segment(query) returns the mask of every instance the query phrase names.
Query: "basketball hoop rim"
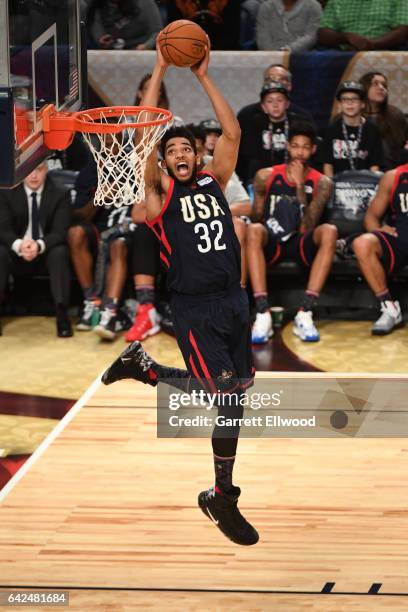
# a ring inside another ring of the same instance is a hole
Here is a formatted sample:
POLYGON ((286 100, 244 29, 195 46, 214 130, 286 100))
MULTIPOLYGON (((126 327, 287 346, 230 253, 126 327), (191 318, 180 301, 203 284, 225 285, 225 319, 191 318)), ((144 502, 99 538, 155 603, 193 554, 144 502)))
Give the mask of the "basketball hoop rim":
POLYGON ((117 133, 130 128, 142 128, 163 125, 170 122, 173 118, 173 114, 169 110, 151 106, 123 106, 101 107, 83 110, 72 113, 57 111, 54 105, 50 104, 45 107, 41 114, 43 132, 46 134, 60 134, 65 133, 66 138, 70 132, 72 137, 75 132, 108 134, 117 133), (106 123, 103 119, 125 116, 140 115, 141 111, 163 115, 159 118, 141 122, 106 123))
POLYGON ((74 118, 75 122, 73 128, 75 131, 92 133, 117 133, 126 129, 151 127, 168 123, 172 120, 173 114, 169 110, 151 106, 114 106, 112 107, 101 107, 79 111, 74 114, 74 118), (101 114, 103 113, 105 119, 130 115, 136 115, 142 112, 147 112, 159 114, 165 116, 160 118, 142 122, 123 122, 116 124, 101 122, 101 114))
POLYGON ((41 114, 43 137, 44 144, 51 150, 64 150, 72 143, 75 133, 80 132, 84 134, 98 134, 103 135, 116 134, 128 129, 158 128, 163 125, 168 124, 172 121, 173 115, 169 110, 151 106, 123 106, 101 107, 83 110, 72 113, 57 111, 54 105, 50 104, 45 107, 41 114), (143 112, 159 115, 156 119, 141 122, 135 121, 112 123, 107 123, 105 119, 138 116, 143 112))

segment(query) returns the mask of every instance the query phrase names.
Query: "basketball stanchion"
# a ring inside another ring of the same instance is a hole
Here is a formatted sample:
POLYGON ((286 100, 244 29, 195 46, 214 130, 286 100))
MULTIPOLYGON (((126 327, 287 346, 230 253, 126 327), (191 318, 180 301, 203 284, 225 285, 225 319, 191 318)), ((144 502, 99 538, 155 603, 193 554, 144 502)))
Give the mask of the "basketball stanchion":
POLYGON ((95 160, 97 168, 98 183, 94 198, 94 205, 114 206, 119 207, 140 202, 144 199, 144 172, 147 159, 172 122, 173 116, 170 111, 156 107, 132 106, 101 107, 69 114, 57 112, 53 105, 48 105, 42 114, 44 137, 44 143, 50 150, 63 150, 70 145, 76 132, 81 132, 95 160))

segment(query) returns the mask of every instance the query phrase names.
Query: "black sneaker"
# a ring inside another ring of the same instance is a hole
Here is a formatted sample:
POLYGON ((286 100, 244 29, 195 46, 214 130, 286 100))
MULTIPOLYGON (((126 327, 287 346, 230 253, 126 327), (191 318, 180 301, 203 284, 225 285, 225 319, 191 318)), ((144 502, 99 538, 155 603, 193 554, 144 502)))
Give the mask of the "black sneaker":
POLYGON ((257 543, 259 539, 259 533, 246 520, 241 514, 237 507, 237 501, 240 494, 240 487, 233 487, 234 493, 228 497, 220 494, 212 487, 209 490, 201 492, 198 497, 198 502, 199 506, 203 512, 224 534, 224 535, 237 544, 244 545, 252 545, 257 543))
POLYGON ((109 385, 117 381, 124 379, 134 379, 153 386, 157 386, 157 376, 151 368, 155 362, 144 350, 140 342, 135 341, 126 348, 121 354, 104 373, 101 380, 105 385, 109 385))
POLYGON ((116 310, 109 308, 105 308, 101 311, 101 315, 99 323, 93 329, 94 332, 103 339, 113 341, 116 337, 116 326, 117 316, 116 310))

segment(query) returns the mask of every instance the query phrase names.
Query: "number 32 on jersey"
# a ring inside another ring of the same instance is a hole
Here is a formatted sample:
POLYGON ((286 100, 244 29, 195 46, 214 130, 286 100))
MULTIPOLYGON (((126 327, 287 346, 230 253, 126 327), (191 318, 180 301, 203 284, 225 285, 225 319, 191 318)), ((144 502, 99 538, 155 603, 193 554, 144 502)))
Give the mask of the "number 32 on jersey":
MULTIPOLYGON (((201 194, 197 194, 192 197, 188 196, 180 198, 182 215, 185 223, 193 223, 198 219, 206 220, 212 217, 217 217, 225 214, 214 196, 201 194)), ((202 253, 207 253, 213 249, 218 251, 226 249, 226 244, 221 241, 223 230, 223 226, 220 220, 214 219, 208 224, 201 222, 194 223, 194 233, 198 235, 200 242, 197 246, 198 251, 202 253)))

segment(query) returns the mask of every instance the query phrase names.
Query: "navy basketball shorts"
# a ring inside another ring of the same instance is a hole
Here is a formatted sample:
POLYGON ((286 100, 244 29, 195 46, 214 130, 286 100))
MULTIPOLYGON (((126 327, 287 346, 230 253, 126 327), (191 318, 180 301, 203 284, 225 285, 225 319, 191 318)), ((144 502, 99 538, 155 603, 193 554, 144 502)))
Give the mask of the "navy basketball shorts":
POLYGON ((288 260, 295 261, 305 268, 309 268, 312 264, 318 249, 313 240, 313 230, 303 233, 296 232, 287 241, 280 241, 270 229, 266 227, 268 234, 267 242, 264 248, 264 253, 266 261, 268 265, 273 265, 281 261, 288 260))
POLYGON ((187 368, 192 377, 198 380, 207 393, 242 391, 252 386, 255 373, 252 356, 250 317, 247 292, 239 286, 216 294, 192 296, 173 294, 171 304, 174 327, 177 341, 187 368))
POLYGON ((382 248, 382 252, 381 261, 387 274, 391 274, 396 272, 406 264, 408 260, 408 241, 403 241, 400 237, 396 237, 388 233, 377 230, 372 232, 380 241, 382 248))

